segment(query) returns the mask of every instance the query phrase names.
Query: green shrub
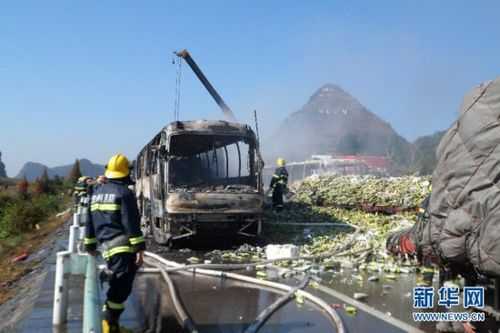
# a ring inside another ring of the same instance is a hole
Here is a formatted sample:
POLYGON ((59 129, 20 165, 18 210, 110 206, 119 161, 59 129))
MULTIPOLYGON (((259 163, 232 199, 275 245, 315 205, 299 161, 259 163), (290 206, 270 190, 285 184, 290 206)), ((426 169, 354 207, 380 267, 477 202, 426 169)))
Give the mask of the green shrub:
POLYGON ((0 239, 12 236, 33 229, 36 224, 40 224, 59 209, 61 208, 63 199, 55 195, 50 195, 42 194, 30 200, 24 200, 20 198, 0 198, 0 239))
POLYGON ((28 201, 24 202, 20 201, 9 205, 5 210, 0 221, 3 230, 9 235, 24 232, 32 228, 48 216, 46 212, 40 207, 28 201))
POLYGON ((41 195, 33 199, 33 204, 43 210, 50 214, 50 213, 54 212, 60 208, 61 204, 61 198, 55 195, 41 195))
POLYGON ((16 198, 12 195, 8 193, 4 192, 0 192, 0 218, 2 214, 2 213, 6 207, 16 201, 16 198))

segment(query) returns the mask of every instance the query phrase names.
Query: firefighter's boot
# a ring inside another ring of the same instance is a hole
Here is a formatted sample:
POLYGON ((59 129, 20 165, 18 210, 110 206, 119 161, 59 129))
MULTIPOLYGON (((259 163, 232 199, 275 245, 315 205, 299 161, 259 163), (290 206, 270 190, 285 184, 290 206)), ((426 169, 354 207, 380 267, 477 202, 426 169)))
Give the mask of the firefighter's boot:
POLYGON ((103 308, 103 318, 104 318, 102 322, 102 333, 121 333, 120 325, 119 324, 119 320, 120 316, 123 311, 123 310, 110 309, 106 303, 103 308))
POLYGON ((107 319, 103 319, 102 324, 102 333, 121 333, 121 331, 119 325, 116 323, 110 323, 107 319))
POLYGON ((117 324, 110 324, 105 318, 102 322, 102 333, 133 333, 133 331, 129 329, 122 326, 120 326, 117 324))

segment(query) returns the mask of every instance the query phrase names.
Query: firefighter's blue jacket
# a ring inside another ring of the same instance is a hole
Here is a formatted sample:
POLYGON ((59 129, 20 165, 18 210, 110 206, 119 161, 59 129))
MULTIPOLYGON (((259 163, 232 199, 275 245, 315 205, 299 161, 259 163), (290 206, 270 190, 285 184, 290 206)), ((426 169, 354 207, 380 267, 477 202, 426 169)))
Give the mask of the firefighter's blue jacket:
POLYGON ((91 189, 90 204, 90 212, 87 221, 86 226, 84 243, 87 250, 95 250, 98 243, 104 246, 103 257, 107 259, 116 254, 125 252, 132 253, 139 251, 145 250, 145 241, 140 226, 140 219, 135 194, 129 189, 125 180, 118 180, 109 180, 105 183, 96 185, 91 189))
POLYGON ((270 185, 270 188, 279 190, 284 191, 287 189, 288 181, 288 173, 285 167, 280 167, 276 168, 275 172, 272 177, 270 185))

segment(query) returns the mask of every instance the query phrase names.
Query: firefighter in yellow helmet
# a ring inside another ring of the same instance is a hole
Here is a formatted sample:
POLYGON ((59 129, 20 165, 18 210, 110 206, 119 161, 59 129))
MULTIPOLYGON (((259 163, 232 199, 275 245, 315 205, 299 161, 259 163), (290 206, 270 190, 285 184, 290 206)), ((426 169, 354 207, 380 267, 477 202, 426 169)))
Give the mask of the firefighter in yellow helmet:
POLYGON ((140 219, 135 195, 127 186, 131 184, 128 158, 121 154, 117 154, 111 158, 106 166, 106 182, 98 182, 94 187, 90 201, 90 212, 86 227, 86 232, 84 242, 87 250, 90 254, 95 255, 96 246, 100 245, 108 270, 107 279, 109 283, 107 297, 103 310, 103 321, 102 325, 103 333, 118 333, 126 331, 119 326, 119 318, 125 307, 124 303, 130 294, 137 269, 143 264, 143 253, 145 249, 145 241, 140 228, 140 219))
POLYGON ((272 177, 270 185, 270 189, 272 190, 272 197, 273 209, 276 211, 281 211, 283 208, 283 196, 288 190, 288 173, 285 166, 287 162, 282 158, 278 158, 276 162, 277 167, 272 177))

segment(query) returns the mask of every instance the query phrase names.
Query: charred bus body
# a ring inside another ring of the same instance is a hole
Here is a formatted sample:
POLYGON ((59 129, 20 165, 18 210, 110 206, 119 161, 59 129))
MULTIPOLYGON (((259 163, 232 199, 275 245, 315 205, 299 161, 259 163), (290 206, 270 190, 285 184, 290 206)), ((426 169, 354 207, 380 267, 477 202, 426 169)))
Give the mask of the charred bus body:
POLYGON ((157 243, 164 244, 198 234, 219 235, 235 234, 254 236, 260 234, 262 219, 263 202, 262 175, 263 164, 255 134, 249 126, 225 121, 198 121, 173 122, 156 135, 152 141, 142 149, 137 158, 135 171, 136 183, 136 191, 145 231, 152 234, 157 243))

